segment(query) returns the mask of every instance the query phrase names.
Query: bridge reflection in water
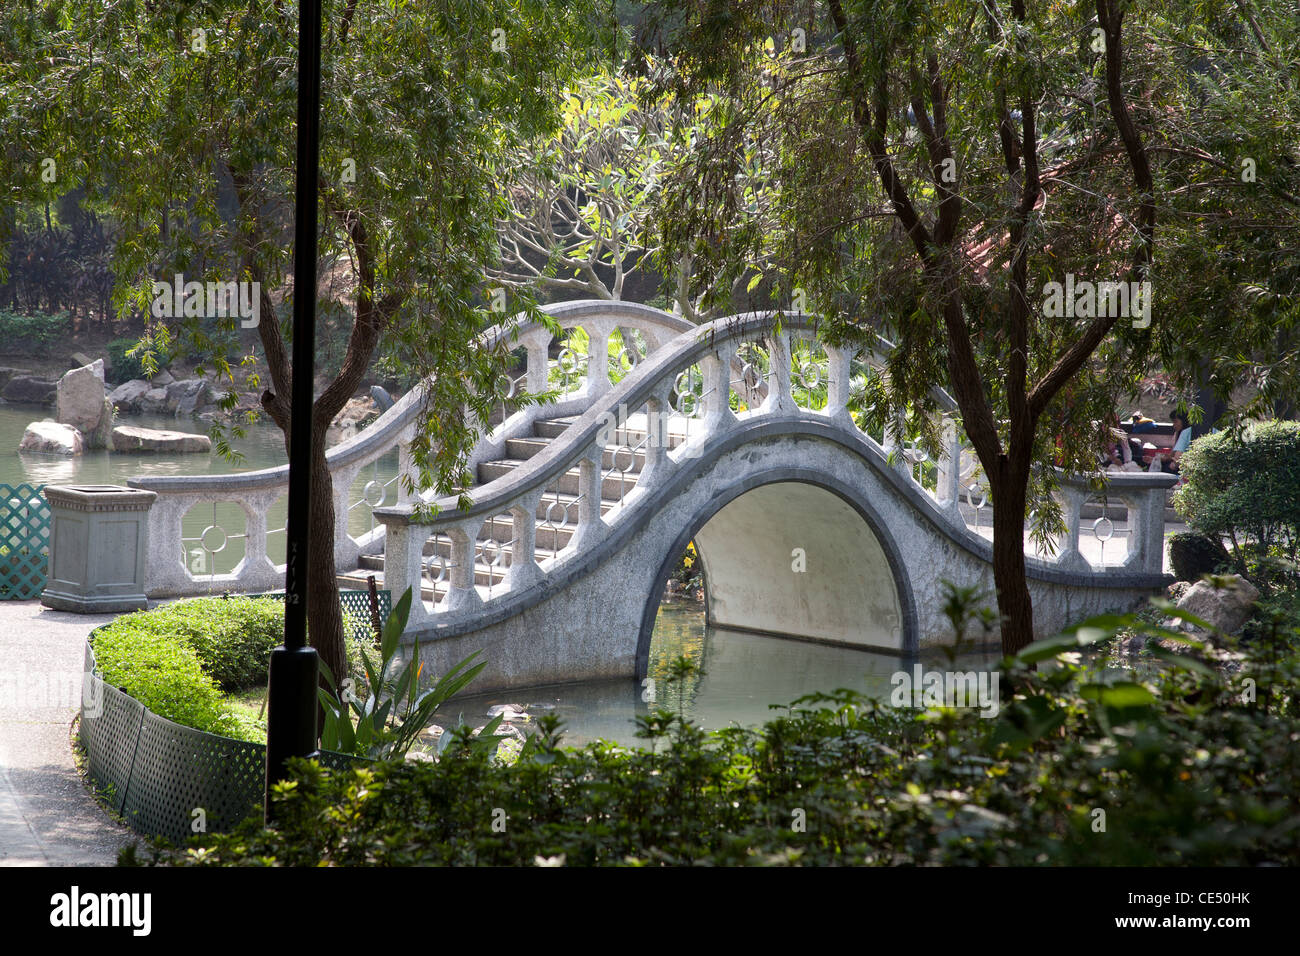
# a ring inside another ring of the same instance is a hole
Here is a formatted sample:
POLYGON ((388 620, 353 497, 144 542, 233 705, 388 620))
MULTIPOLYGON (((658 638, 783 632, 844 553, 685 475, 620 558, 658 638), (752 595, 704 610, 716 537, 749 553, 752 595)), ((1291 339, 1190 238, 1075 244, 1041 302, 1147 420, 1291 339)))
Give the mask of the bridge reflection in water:
MULTIPOLYGON (((578 747, 601 737, 627 745, 649 745, 635 736, 634 717, 658 706, 677 711, 684 701, 687 716, 709 730, 733 725, 756 726, 785 712, 768 705, 784 705, 803 695, 848 688, 888 701, 893 673, 912 664, 894 655, 784 637, 706 626, 704 610, 697 604, 666 602, 660 608, 651 647, 648 684, 627 679, 601 680, 531 687, 459 698, 434 720, 440 724, 453 723, 460 717, 475 726, 486 722, 491 707, 520 704, 532 718, 553 712, 565 722, 564 743, 578 747), (684 655, 701 666, 704 674, 691 676, 680 685, 667 683, 670 661, 684 655), (645 700, 653 690, 654 705, 645 700)), ((1000 656, 995 647, 957 656, 957 670, 992 670, 1000 656)), ((947 661, 927 652, 921 659, 931 667, 947 667, 947 661)), ((524 720, 513 725, 523 732, 532 732, 531 722, 524 720)))

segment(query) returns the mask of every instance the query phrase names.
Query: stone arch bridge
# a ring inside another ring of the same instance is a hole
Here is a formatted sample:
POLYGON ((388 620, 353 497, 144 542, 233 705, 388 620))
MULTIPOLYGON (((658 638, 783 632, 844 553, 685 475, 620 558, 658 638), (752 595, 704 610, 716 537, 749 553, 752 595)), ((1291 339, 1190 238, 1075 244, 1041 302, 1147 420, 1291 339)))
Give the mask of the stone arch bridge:
MULTIPOLYGON (((334 546, 342 583, 360 587, 371 573, 395 594, 419 587, 407 628, 435 674, 478 649, 487 665, 477 684, 485 690, 540 683, 644 675, 651 633, 664 585, 677 557, 693 539, 704 567, 709 621, 734 629, 776 633, 904 655, 953 640, 941 608, 942 580, 993 590, 989 511, 964 459, 961 430, 945 415, 943 454, 934 460, 891 426, 876 434, 864 429, 856 380, 879 357, 868 351, 825 345, 810 316, 739 315, 696 327, 671 314, 635 304, 583 301, 547 307, 562 336, 539 324, 523 324, 510 344, 522 369, 510 390, 557 393, 556 400, 509 413, 481 439, 470 461, 479 478, 468 511, 443 498, 434 519, 421 517, 398 477, 413 472, 408 450, 419 412, 419 389, 403 397, 368 428, 329 452, 337 514, 369 513, 369 530, 357 532, 341 519, 334 546), (396 447, 397 474, 357 490, 358 474, 396 447)), ((1164 504, 1172 475, 1112 475, 1102 500, 1083 479, 1063 479, 1060 495, 1067 530, 1046 552, 1027 545, 1028 578, 1040 635, 1087 614, 1128 608, 1162 584, 1164 504)), ((146 590, 151 598, 224 590, 265 591, 282 585, 284 571, 267 556, 267 508, 286 491, 287 468, 233 475, 137 478, 129 484, 158 493, 151 511, 146 590), (243 560, 228 574, 194 574, 186 564, 181 521, 187 510, 220 500, 238 503, 246 518, 243 560)))

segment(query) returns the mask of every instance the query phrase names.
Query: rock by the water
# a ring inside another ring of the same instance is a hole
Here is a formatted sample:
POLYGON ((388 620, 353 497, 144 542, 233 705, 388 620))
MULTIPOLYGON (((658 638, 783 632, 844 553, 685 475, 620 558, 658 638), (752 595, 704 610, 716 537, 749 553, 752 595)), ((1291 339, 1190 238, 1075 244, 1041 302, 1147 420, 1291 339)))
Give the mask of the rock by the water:
POLYGON ((135 426, 117 426, 111 431, 114 451, 129 453, 168 452, 180 453, 191 452, 211 452, 211 440, 208 436, 181 432, 149 429, 135 426))
POLYGON ((12 378, 23 373, 22 369, 0 366, 0 391, 6 386, 12 378))
POLYGON ((141 398, 139 402, 139 411, 149 413, 162 413, 166 408, 167 397, 165 389, 155 387, 149 389, 141 398))
POLYGON ((105 390, 104 365, 102 359, 66 372, 57 384, 57 421, 71 425, 84 433, 92 433, 98 428, 104 412, 105 390))
MULTIPOLYGON (((134 379, 120 385, 107 396, 119 410, 126 413, 134 413, 140 411, 142 401, 151 388, 150 382, 142 379, 134 379)), ((165 391, 161 396, 165 401, 165 391)))
POLYGON ((39 421, 28 425, 19 445, 19 452, 33 452, 72 457, 82 454, 85 446, 81 432, 71 425, 50 421, 39 421))
POLYGON ((152 387, 163 389, 176 381, 175 377, 166 369, 161 369, 151 378, 152 387))
POLYGON ((103 407, 101 417, 98 424, 92 431, 84 433, 86 442, 89 449, 94 450, 101 449, 114 450, 112 436, 115 420, 115 406, 106 396, 103 400, 103 407))
POLYGON ((207 403, 207 382, 201 379, 189 379, 174 382, 166 386, 166 409, 179 417, 192 415, 207 403))
POLYGON ((1238 574, 1227 577, 1225 587, 1217 588, 1211 581, 1203 580, 1196 583, 1177 601, 1176 607, 1200 618, 1227 633, 1237 633, 1243 627, 1260 595, 1255 587, 1238 574))
POLYGON ((50 404, 54 402, 57 389, 57 383, 40 379, 26 375, 20 375, 12 377, 3 389, 2 397, 7 401, 15 403, 40 404, 50 404))
MULTIPOLYGON (((75 369, 93 364, 94 360, 84 353, 75 350, 71 355, 71 359, 69 365, 69 369, 75 369)), ((102 367, 102 359, 100 361, 102 367)))

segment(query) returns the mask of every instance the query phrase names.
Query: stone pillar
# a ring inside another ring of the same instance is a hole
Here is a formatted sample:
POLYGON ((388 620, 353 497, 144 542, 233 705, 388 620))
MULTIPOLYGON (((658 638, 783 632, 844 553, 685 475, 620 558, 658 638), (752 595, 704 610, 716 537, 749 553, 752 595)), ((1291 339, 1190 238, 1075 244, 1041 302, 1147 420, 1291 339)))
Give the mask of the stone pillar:
POLYGON ((157 496, 154 492, 107 485, 47 486, 44 493, 51 509, 53 526, 50 538, 50 567, 47 585, 41 600, 45 607, 80 613, 120 612, 146 609, 145 573, 149 526, 147 514, 157 496))

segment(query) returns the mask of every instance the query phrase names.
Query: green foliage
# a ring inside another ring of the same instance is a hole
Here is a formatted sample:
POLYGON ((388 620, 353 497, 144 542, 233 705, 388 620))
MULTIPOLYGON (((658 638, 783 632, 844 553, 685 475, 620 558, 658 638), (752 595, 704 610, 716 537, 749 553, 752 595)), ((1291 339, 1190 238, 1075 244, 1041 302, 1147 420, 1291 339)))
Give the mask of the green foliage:
POLYGON ((204 670, 224 692, 265 684, 271 651, 283 641, 283 605, 279 601, 245 597, 210 597, 177 602, 119 617, 104 632, 143 636, 168 636, 192 649, 204 670))
POLYGON ((120 688, 160 716, 199 730, 249 740, 261 739, 236 717, 224 699, 215 681, 205 673, 198 652, 183 639, 162 628, 140 627, 136 621, 118 627, 115 622, 91 638, 97 663, 104 681, 120 688))
MULTIPOLYGON (((383 627, 378 666, 362 646, 357 647, 365 677, 365 698, 360 698, 347 681, 341 689, 323 661, 320 666, 330 690, 318 689, 324 713, 320 745, 326 749, 379 759, 403 758, 429 723, 438 707, 465 688, 487 664, 470 665, 477 652, 454 666, 428 690, 420 691, 421 670, 418 640, 412 644, 410 657, 402 661, 399 642, 408 617, 413 593, 409 587, 394 607, 383 627)), ((479 733, 484 743, 489 743, 502 720, 499 715, 479 733)), ((446 746, 456 735, 444 733, 439 745, 446 746)))
POLYGON ((703 565, 699 557, 695 542, 691 540, 682 552, 669 574, 670 579, 689 589, 696 588, 703 586, 703 565))
POLYGON ((1171 568, 1178 581, 1196 582, 1202 575, 1218 573, 1231 559, 1219 538, 1195 532, 1177 532, 1166 537, 1171 568))
POLYGON ((1272 421, 1251 425, 1238 434, 1226 430, 1196 439, 1181 459, 1180 469, 1186 483, 1174 496, 1175 507, 1187 520, 1190 527, 1203 534, 1231 539, 1238 568, 1266 586, 1276 576, 1267 567, 1269 557, 1276 555, 1295 562, 1300 548, 1300 422, 1272 421))
POLYGON ((67 338, 71 331, 71 318, 65 312, 54 315, 26 315, 0 310, 0 342, 6 352, 40 352, 67 338))
POLYGON ((188 865, 824 865, 1044 865, 1296 865, 1300 858, 1293 796, 1300 785, 1300 667, 1293 634, 1270 655, 1247 643, 1220 661, 1209 648, 1127 614, 1094 619, 1003 663, 1000 714, 981 720, 973 709, 892 709, 845 690, 803 698, 758 730, 734 728, 706 733, 669 710, 641 717, 642 735, 662 745, 649 750, 596 742, 580 750, 563 748, 558 720, 548 714, 516 763, 503 767, 481 751, 451 747, 437 763, 396 763, 328 774, 314 763, 297 763, 294 781, 276 788, 278 830, 266 830, 256 818, 232 835, 207 835, 172 860, 188 865), (1190 653, 1161 652, 1145 662, 1150 676, 1085 663, 1085 655, 1127 628, 1188 647, 1190 653), (505 811, 505 828, 495 827, 494 807, 505 811))
POLYGON ((138 339, 118 338, 108 342, 105 347, 109 361, 108 380, 115 384, 120 384, 127 381, 146 378, 146 371, 138 355, 133 353, 139 344, 138 339))

